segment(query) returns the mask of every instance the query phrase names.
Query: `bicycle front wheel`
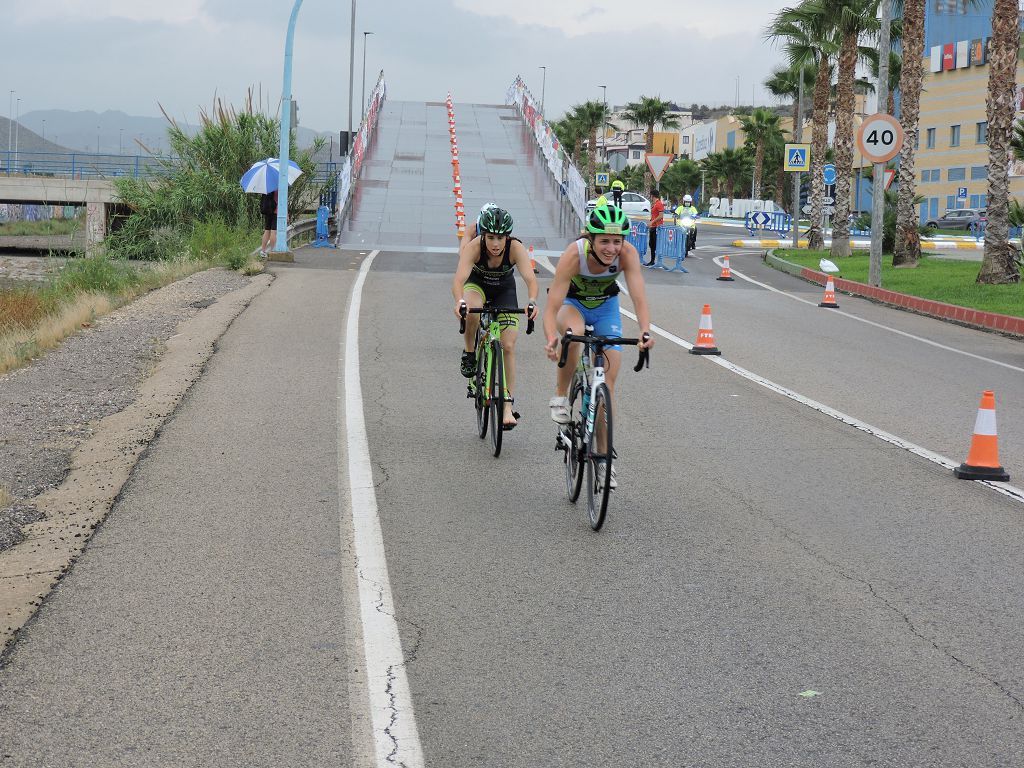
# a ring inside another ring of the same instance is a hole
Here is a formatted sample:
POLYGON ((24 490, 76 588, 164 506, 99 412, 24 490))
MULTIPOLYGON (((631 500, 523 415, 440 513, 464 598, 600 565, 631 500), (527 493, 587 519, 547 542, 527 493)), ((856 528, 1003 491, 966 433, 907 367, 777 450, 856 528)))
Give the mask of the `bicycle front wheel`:
POLYGON ((595 531, 601 528, 605 520, 611 487, 613 447, 612 414, 610 394, 606 385, 602 383, 596 389, 594 405, 596 409, 594 434, 590 436, 586 466, 587 480, 587 503, 588 515, 591 527, 595 531), (604 435, 604 448, 598 452, 598 435, 604 435))
POLYGON ((505 399, 505 384, 502 349, 499 341, 492 341, 491 346, 492 370, 490 400, 490 426, 493 455, 497 458, 501 452, 503 432, 503 419, 505 399))
POLYGON ((569 446, 566 452, 565 463, 565 474, 567 495, 571 503, 575 503, 581 492, 584 474, 583 465, 586 453, 583 441, 583 435, 585 427, 585 413, 583 407, 584 381, 577 373, 573 379, 570 389, 569 399, 570 421, 563 428, 569 446))
POLYGON ((488 415, 487 400, 488 396, 487 385, 487 362, 486 345, 477 343, 476 348, 477 365, 475 377, 475 391, 474 402, 476 414, 477 433, 480 439, 485 439, 488 427, 488 415))

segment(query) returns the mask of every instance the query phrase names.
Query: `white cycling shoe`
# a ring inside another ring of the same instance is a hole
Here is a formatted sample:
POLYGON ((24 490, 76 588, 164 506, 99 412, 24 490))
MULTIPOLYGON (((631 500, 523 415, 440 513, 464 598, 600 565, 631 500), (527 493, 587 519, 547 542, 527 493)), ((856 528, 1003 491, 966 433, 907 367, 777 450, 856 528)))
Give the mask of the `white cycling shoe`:
MULTIPOLYGON (((605 471, 605 461, 595 461, 595 470, 597 490, 602 492, 604 483, 605 471)), ((610 477, 609 488, 614 491, 617 487, 616 471, 614 461, 611 466, 611 473, 610 477)))
POLYGON ((567 397, 553 397, 549 402, 551 418, 555 422, 559 424, 569 424, 571 417, 569 406, 569 401, 567 397))

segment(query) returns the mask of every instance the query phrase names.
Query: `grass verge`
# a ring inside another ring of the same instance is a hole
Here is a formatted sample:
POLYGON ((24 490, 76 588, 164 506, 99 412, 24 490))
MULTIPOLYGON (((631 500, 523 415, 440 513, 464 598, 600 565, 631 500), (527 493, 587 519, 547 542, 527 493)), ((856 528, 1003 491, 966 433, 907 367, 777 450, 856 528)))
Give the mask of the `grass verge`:
POLYGON ((0 223, 0 236, 42 236, 75 234, 83 229, 83 221, 77 217, 70 219, 52 219, 40 221, 19 221, 0 223))
POLYGON ((88 327, 99 317, 145 293, 214 266, 223 266, 250 275, 262 271, 262 265, 252 262, 248 256, 259 236, 251 231, 226 228, 196 228, 185 251, 175 259, 139 264, 102 255, 71 260, 49 282, 39 285, 25 284, 0 289, 0 374, 19 367, 40 354, 59 345, 64 339, 84 327, 88 327))
MULTIPOLYGON (((989 312, 1024 317, 1024 284, 1010 285, 983 285, 975 282, 980 268, 980 262, 922 257, 917 268, 911 269, 895 268, 891 266, 891 255, 883 255, 882 288, 918 297, 989 312)), ((840 277, 862 283, 868 283, 869 255, 867 251, 854 251, 853 255, 835 262, 840 269, 840 277)), ((818 264, 821 258, 831 258, 828 250, 815 251, 780 249, 774 253, 785 260, 820 271, 818 264)))

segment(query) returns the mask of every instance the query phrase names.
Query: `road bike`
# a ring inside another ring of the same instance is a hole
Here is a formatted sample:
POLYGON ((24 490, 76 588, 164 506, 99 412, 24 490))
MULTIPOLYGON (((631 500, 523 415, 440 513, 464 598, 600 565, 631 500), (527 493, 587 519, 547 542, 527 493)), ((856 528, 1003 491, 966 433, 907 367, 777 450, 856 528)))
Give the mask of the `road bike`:
POLYGON ((467 397, 474 400, 478 436, 483 440, 490 430, 493 455, 497 458, 502 450, 504 404, 514 402, 508 393, 505 381, 504 357, 500 339, 502 328, 499 315, 527 315, 527 334, 533 334, 534 320, 528 316, 530 309, 493 307, 487 304, 482 308, 470 308, 464 304, 460 308, 460 333, 464 334, 467 314, 480 314, 480 321, 475 340, 474 353, 476 360, 476 372, 467 385, 467 397))
MULTIPOLYGON (((604 360, 606 347, 621 345, 638 345, 642 339, 593 336, 593 326, 585 327, 585 335, 574 335, 569 328, 562 338, 559 367, 565 367, 570 343, 583 343, 583 350, 569 389, 570 422, 560 426, 556 438, 556 450, 562 450, 564 455, 566 489, 569 501, 575 503, 579 497, 586 476, 588 518, 592 529, 599 530, 604 523, 611 487, 613 459, 617 458, 613 443, 613 420, 610 393, 605 380, 604 360)), ((638 372, 649 365, 649 350, 641 349, 634 371, 638 372)), ((645 333, 643 339, 646 343, 649 336, 645 333)))

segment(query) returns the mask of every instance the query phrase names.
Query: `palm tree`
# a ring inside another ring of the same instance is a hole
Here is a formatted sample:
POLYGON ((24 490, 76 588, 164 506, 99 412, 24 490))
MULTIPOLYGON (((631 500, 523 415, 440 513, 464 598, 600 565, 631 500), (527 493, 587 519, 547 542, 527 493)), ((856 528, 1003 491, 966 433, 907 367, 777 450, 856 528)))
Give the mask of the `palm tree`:
POLYGON ((824 240, 822 228, 824 195, 823 169, 825 162, 829 116, 829 96, 832 73, 832 59, 838 49, 835 37, 835 30, 827 13, 821 13, 817 7, 821 0, 805 0, 799 6, 783 8, 776 16, 765 34, 769 39, 783 42, 791 67, 814 66, 816 71, 812 102, 811 175, 811 213, 808 233, 809 247, 816 250, 824 247, 824 240))
POLYGON ((1022 277, 1016 263, 1017 251, 1008 240, 1009 199, 1008 154, 1015 108, 1016 69, 1020 40, 1020 17, 1018 0, 995 0, 992 15, 992 29, 987 102, 988 138, 989 147, 987 224, 984 257, 976 282, 988 284, 1018 283, 1022 277))
POLYGON ((572 158, 574 164, 579 167, 583 148, 583 142, 585 137, 580 124, 571 113, 561 119, 551 122, 552 129, 564 149, 572 158))
MULTIPOLYGON (((764 84, 767 90, 773 95, 779 98, 789 98, 793 100, 792 125, 793 136, 796 135, 797 127, 801 119, 799 99, 800 90, 799 85, 801 67, 790 67, 781 69, 776 69, 764 84)), ((811 92, 816 79, 816 68, 804 66, 803 70, 804 76, 804 88, 807 93, 811 92)))
POLYGON ((750 154, 743 149, 726 148, 720 153, 721 159, 721 172, 725 178, 725 192, 730 199, 737 197, 737 190, 749 188, 749 183, 752 178, 754 167, 754 162, 750 154))
POLYGON ((701 181, 701 166, 696 162, 685 158, 676 161, 669 166, 661 181, 661 186, 666 196, 672 199, 680 199, 684 193, 694 194, 701 181))
POLYGON ((817 0, 817 12, 829 14, 840 40, 837 84, 835 150, 836 175, 833 232, 831 258, 842 258, 850 255, 850 183, 852 174, 853 154, 856 67, 858 63, 866 58, 861 43, 862 39, 877 35, 880 28, 877 17, 879 0, 817 0))
POLYGON ((712 192, 711 196, 718 197, 722 197, 722 186, 726 178, 726 172, 722 153, 714 152, 707 155, 700 161, 700 165, 711 184, 712 192))
POLYGON ((777 134, 781 133, 778 115, 768 109, 759 107, 754 110, 750 116, 742 118, 741 125, 747 140, 754 148, 753 189, 753 199, 760 199, 765 152, 767 145, 777 134))
POLYGON ((916 175, 915 162, 919 133, 920 98, 923 82, 924 25, 926 0, 903 0, 903 63, 900 75, 901 109, 901 122, 904 129, 904 138, 900 156, 898 188, 897 219, 893 261, 893 266, 916 266, 921 253, 917 211, 914 201, 916 197, 916 175))
POLYGON ((594 184, 596 165, 597 143, 598 130, 603 128, 607 123, 607 114, 605 106, 602 101, 590 100, 572 108, 572 119, 577 123, 582 134, 587 139, 587 163, 586 182, 589 189, 594 184))
MULTIPOLYGON (((645 129, 646 153, 653 153, 654 129, 656 124, 660 124, 663 129, 679 128, 679 119, 670 114, 672 104, 657 97, 641 96, 639 102, 628 103, 622 117, 640 128, 642 125, 645 129)), ((647 181, 645 185, 648 192, 653 188, 653 178, 648 171, 644 176, 647 181)))

